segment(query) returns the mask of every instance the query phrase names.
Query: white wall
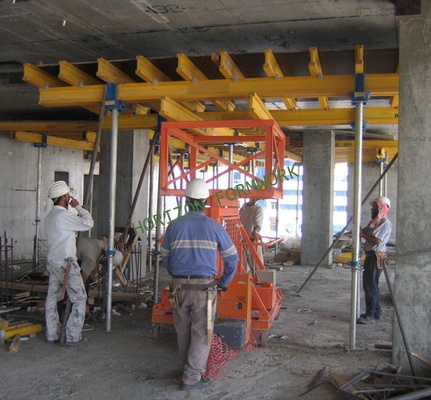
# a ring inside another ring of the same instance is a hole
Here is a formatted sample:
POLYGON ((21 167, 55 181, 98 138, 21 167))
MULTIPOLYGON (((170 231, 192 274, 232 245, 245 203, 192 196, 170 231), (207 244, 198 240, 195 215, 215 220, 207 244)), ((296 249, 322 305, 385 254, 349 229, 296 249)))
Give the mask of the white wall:
MULTIPOLYGON (((37 170, 38 149, 30 143, 16 141, 9 138, 9 133, 0 132, 0 233, 3 237, 6 230, 8 238, 14 238, 14 259, 32 259, 35 230, 36 204, 37 170)), ((45 239, 43 223, 52 206, 52 202, 47 196, 49 186, 54 182, 54 171, 64 171, 69 172, 69 184, 74 190, 74 195, 82 204, 83 196, 84 175, 89 173, 90 162, 82 157, 85 151, 59 147, 49 146, 42 151, 42 169, 40 225, 40 238, 45 239)), ((95 173, 98 174, 99 167, 97 163, 95 173)), ((42 251, 41 255, 47 254, 42 251)))

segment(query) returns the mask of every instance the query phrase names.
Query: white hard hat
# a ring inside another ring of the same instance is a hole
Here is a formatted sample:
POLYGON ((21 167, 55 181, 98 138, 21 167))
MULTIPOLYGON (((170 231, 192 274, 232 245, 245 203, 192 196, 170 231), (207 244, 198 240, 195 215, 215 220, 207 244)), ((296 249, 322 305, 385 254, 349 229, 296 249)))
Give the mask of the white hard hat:
POLYGON ((374 202, 376 202, 376 200, 379 200, 385 204, 389 209, 391 206, 390 199, 384 196, 381 196, 374 199, 374 200, 370 202, 370 205, 373 205, 374 202))
POLYGON ((70 192, 71 190, 69 186, 67 185, 65 181, 55 181, 50 187, 48 193, 48 197, 52 199, 55 199, 60 197, 70 192))
POLYGON ((209 190, 207 185, 205 181, 201 179, 195 178, 197 179, 192 179, 188 184, 185 191, 185 195, 188 197, 195 199, 205 199, 209 197, 209 190))

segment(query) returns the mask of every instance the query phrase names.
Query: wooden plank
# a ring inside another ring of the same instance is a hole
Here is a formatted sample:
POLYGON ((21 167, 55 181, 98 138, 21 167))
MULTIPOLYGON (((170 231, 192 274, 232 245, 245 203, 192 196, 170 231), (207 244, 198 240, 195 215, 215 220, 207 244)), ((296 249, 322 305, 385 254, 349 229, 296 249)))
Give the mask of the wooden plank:
POLYGON ((20 336, 19 334, 16 334, 9 348, 9 352, 13 353, 17 353, 19 351, 20 343, 21 343, 20 336))

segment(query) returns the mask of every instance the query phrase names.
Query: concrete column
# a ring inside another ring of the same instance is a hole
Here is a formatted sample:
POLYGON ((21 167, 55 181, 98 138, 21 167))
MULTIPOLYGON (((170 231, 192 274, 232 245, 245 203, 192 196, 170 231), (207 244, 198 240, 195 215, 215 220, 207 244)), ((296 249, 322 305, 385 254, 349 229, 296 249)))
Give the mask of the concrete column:
MULTIPOLYGON (((301 265, 313 265, 317 264, 325 252, 332 243, 333 239, 333 211, 335 151, 335 136, 333 132, 304 132, 303 163, 304 168, 303 183, 303 216, 301 250, 301 265)), ((321 265, 328 265, 332 263, 332 254, 329 254, 321 265)))
MULTIPOLYGON (((136 130, 134 131, 122 131, 119 133, 117 179, 116 208, 116 216, 115 225, 119 228, 124 228, 126 223, 135 192, 149 147, 149 130, 136 130)), ((95 177, 93 208, 93 216, 95 220, 95 227, 93 230, 93 237, 99 237, 109 231, 109 220, 108 216, 109 204, 109 186, 110 132, 103 132, 101 143, 100 166, 100 173, 98 177, 95 177)), ((146 177, 142 186, 140 195, 132 220, 137 226, 137 222, 147 218, 148 208, 147 194, 148 188, 148 177, 146 177)), ((145 276, 146 244, 146 232, 143 233, 139 231, 142 247, 142 255, 141 276, 145 276)))
MULTIPOLYGON (((420 251, 430 248, 431 226, 431 195, 430 182, 431 160, 431 82, 430 78, 431 52, 431 27, 429 23, 431 16, 431 1, 422 0, 422 16, 400 18, 400 96, 399 141, 398 198, 397 223, 397 253, 420 251)), ((411 351, 420 355, 427 360, 431 360, 431 337, 430 332, 431 310, 431 252, 423 252, 417 254, 397 258, 395 286, 395 294, 401 318, 411 351)), ((400 331, 395 321, 394 324, 393 351, 393 364, 402 366, 405 374, 410 370, 400 331)), ((417 374, 424 376, 429 373, 429 367, 413 358, 414 367, 417 374)))
MULTIPOLYGON (((391 222, 393 227, 392 232, 391 239, 395 239, 396 235, 396 222, 397 200, 397 179, 398 161, 396 161, 388 172, 388 192, 386 196, 391 200, 391 207, 388 213, 388 217, 391 222)), ((372 187, 380 176, 380 164, 375 163, 363 163, 362 182, 362 201, 372 187)), ((349 163, 348 186, 348 216, 351 217, 353 213, 354 172, 354 163, 349 163)), ((371 207, 368 202, 379 196, 379 186, 377 186, 370 196, 369 199, 362 208, 361 217, 361 225, 362 227, 366 226, 371 219, 371 207)), ((352 224, 350 224, 347 230, 352 230, 352 224)))

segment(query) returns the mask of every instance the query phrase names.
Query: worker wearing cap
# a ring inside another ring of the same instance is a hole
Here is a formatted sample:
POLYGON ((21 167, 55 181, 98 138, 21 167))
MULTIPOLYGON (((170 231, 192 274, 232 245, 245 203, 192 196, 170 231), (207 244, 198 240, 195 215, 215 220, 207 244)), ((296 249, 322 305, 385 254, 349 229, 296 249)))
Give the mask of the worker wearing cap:
POLYGON ((366 308, 366 312, 360 316, 356 323, 363 324, 375 323, 375 319, 381 319, 380 293, 378 285, 381 272, 383 267, 382 263, 386 261, 386 245, 389 240, 391 235, 392 225, 390 221, 386 216, 390 205, 390 200, 386 197, 378 197, 369 203, 372 207, 371 211, 372 219, 365 229, 361 229, 361 235, 365 240, 364 250, 366 255, 364 263, 363 280, 363 287, 365 295, 366 308))
MULTIPOLYGON (((261 241, 259 233, 262 226, 264 214, 263 209, 260 204, 257 203, 258 199, 250 199, 250 201, 244 204, 239 211, 240 220, 247 234, 252 237, 251 240, 255 242, 261 241)), ((243 264, 246 271, 251 272, 253 276, 256 274, 256 263, 253 255, 248 246, 243 246, 243 264)), ((263 264, 264 262, 262 246, 255 246, 256 250, 263 264)))
POLYGON ((71 190, 65 181, 57 181, 50 186, 48 196, 53 200, 54 206, 46 218, 45 223, 45 230, 48 247, 47 262, 47 269, 49 273, 49 286, 45 308, 45 312, 47 331, 47 342, 52 343, 59 342, 61 334, 61 326, 57 309, 57 302, 59 301, 68 265, 70 264, 70 271, 67 282, 67 293, 72 304, 72 309, 66 327, 66 345, 75 346, 83 342, 81 333, 85 318, 86 294, 76 255, 76 231, 89 231, 93 226, 93 219, 85 206, 80 206, 78 201, 69 194, 71 190), (69 205, 77 210, 77 215, 67 209, 69 205))
MULTIPOLYGON (((207 310, 208 290, 214 290, 216 286, 224 289, 231 282, 236 272, 238 257, 236 249, 231 239, 221 224, 205 215, 202 211, 191 212, 190 207, 188 214, 177 219, 168 225, 162 248, 162 254, 164 266, 172 276, 172 285, 176 298, 177 304, 174 308, 173 314, 180 356, 184 369, 182 376, 176 378, 176 382, 182 384, 182 390, 189 390, 197 388, 203 388, 212 384, 212 379, 201 375, 205 372, 210 349, 207 343, 207 310), (213 278, 218 274, 217 267, 217 254, 218 250, 224 262, 223 276, 217 280, 213 278)), ((185 191, 188 203, 196 205, 195 209, 209 197, 209 191, 206 183, 201 179, 193 179, 188 184, 185 191)), ((216 294, 213 295, 211 309, 212 313, 211 339, 216 307, 216 294)))

